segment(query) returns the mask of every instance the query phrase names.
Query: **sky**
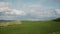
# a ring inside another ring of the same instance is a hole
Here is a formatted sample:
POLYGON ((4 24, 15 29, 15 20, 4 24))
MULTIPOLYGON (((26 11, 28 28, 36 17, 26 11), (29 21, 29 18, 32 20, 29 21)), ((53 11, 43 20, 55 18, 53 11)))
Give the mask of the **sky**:
POLYGON ((0 0, 0 20, 48 20, 58 18, 60 17, 60 0, 0 0))

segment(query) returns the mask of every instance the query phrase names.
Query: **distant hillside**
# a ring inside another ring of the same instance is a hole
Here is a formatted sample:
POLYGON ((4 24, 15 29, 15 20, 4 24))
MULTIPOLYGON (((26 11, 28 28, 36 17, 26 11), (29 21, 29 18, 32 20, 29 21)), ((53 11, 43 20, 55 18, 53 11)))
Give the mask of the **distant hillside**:
POLYGON ((0 26, 9 26, 14 25, 21 24, 21 21, 13 20, 0 20, 0 26))
POLYGON ((17 20, 0 20, 0 22, 10 22, 15 21, 17 20))
POLYGON ((60 22, 60 18, 56 18, 58 19, 54 19, 53 21, 60 22))

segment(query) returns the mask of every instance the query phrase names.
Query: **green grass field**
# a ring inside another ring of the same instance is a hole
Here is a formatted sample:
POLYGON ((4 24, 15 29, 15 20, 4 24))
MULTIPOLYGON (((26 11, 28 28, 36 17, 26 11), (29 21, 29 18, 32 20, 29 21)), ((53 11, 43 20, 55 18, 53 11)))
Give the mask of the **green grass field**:
POLYGON ((23 23, 19 25, 8 26, 4 27, 0 27, 0 34, 60 34, 60 22, 48 21, 20 21, 23 23))

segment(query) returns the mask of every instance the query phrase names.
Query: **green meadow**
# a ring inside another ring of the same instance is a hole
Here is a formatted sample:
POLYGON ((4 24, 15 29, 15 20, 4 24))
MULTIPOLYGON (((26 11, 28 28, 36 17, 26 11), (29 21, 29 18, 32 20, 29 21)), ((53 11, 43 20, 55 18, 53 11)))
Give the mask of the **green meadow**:
POLYGON ((22 24, 14 25, 10 26, 0 27, 0 34, 60 34, 60 22, 50 21, 22 21, 21 20, 22 24))

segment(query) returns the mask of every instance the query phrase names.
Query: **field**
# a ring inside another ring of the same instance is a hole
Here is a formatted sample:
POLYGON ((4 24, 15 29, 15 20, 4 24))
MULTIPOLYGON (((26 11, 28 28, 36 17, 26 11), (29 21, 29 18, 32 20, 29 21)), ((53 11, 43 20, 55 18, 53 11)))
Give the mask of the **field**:
POLYGON ((60 22, 48 21, 22 21, 21 20, 22 24, 15 25, 3 27, 0 27, 0 34, 60 34, 60 22))

